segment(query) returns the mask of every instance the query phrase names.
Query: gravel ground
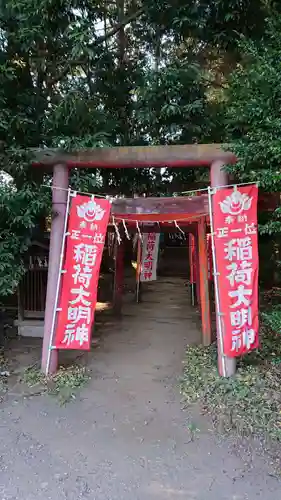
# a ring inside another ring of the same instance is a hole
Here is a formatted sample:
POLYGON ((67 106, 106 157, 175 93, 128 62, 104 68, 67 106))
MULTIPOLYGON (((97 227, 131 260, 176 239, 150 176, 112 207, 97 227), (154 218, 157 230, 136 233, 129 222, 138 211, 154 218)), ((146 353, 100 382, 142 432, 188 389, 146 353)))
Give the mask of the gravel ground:
POLYGON ((81 499, 102 500, 243 500, 250 499, 277 500, 280 495, 280 483, 261 457, 250 454, 243 458, 234 453, 228 441, 218 439, 208 427, 208 422, 194 409, 193 417, 181 409, 177 380, 181 373, 181 362, 186 344, 198 341, 197 317, 187 304, 186 291, 180 280, 169 281, 162 279, 145 291, 143 304, 125 306, 122 320, 114 326, 103 329, 101 346, 90 356, 91 381, 77 399, 64 407, 60 407, 55 399, 48 396, 41 396, 25 399, 13 396, 4 402, 1 412, 0 500, 56 500, 60 499, 75 500, 81 499))

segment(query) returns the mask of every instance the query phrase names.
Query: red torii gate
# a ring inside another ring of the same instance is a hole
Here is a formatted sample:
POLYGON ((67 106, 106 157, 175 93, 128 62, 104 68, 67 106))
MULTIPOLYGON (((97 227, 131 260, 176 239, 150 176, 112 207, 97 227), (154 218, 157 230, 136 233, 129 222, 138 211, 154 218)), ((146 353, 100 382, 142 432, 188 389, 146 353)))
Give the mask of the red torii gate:
MULTIPOLYGON (((125 198, 113 199, 111 208, 112 220, 119 226, 118 230, 122 235, 123 240, 117 246, 115 279, 114 296, 114 302, 116 310, 120 313, 122 298, 123 276, 123 247, 124 237, 126 238, 125 231, 122 223, 126 221, 129 231, 137 232, 137 224, 142 232, 158 233, 162 231, 176 232, 180 230, 194 234, 199 252, 197 252, 198 260, 197 289, 201 308, 202 326, 202 338, 204 346, 211 344, 211 324, 208 281, 206 278, 208 274, 208 260, 206 244, 206 224, 209 217, 209 204, 208 195, 202 193, 201 196, 167 197, 139 197, 131 199, 125 198)), ((110 229, 114 230, 114 226, 110 229)))
MULTIPOLYGON (((60 255, 62 246, 67 200, 67 192, 69 185, 69 169, 78 167, 89 168, 120 168, 185 167, 193 168, 197 166, 210 168, 210 175, 211 187, 224 186, 228 184, 227 174, 223 169, 224 165, 237 162, 233 153, 223 151, 219 144, 208 144, 206 145, 191 145, 139 147, 103 148, 89 149, 70 153, 58 150, 45 149, 35 152, 34 167, 51 167, 53 171, 53 192, 52 196, 53 208, 53 214, 50 243, 49 264, 42 357, 42 370, 46 372, 53 318, 54 316, 56 290, 59 273, 60 255)), ((208 276, 206 242, 206 224, 205 217, 200 212, 198 222, 198 251, 200 262, 200 285, 203 338, 204 344, 208 345, 211 337, 210 308, 208 286, 208 276)), ((236 368, 236 362, 235 358, 224 357, 225 370, 224 375, 228 377, 234 375, 236 368)), ((50 372, 56 372, 58 364, 58 351, 52 350, 50 360, 50 372)), ((223 376, 222 365, 222 353, 219 352, 219 373, 223 376)), ((179 216, 176 212, 174 221, 179 216)), ((151 221, 151 214, 146 218, 151 221)))

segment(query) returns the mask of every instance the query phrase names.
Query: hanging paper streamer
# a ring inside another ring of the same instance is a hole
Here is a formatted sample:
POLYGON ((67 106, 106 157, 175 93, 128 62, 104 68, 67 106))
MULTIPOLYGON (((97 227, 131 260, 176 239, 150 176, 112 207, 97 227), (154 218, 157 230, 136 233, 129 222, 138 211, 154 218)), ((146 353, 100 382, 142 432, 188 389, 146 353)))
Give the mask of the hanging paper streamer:
POLYGON ((112 218, 112 223, 114 227, 117 239, 118 244, 120 244, 122 240, 121 239, 120 233, 118 228, 118 224, 115 222, 115 218, 113 216, 112 218))
POLYGON ((179 226, 176 220, 175 222, 174 220, 175 226, 184 236, 185 234, 185 233, 179 226))
POLYGON ((143 242, 143 238, 141 233, 138 221, 136 221, 136 226, 140 241, 143 242))
POLYGON ((124 229, 125 234, 128 240, 130 240, 130 235, 129 235, 127 227, 124 218, 122 221, 124 229))

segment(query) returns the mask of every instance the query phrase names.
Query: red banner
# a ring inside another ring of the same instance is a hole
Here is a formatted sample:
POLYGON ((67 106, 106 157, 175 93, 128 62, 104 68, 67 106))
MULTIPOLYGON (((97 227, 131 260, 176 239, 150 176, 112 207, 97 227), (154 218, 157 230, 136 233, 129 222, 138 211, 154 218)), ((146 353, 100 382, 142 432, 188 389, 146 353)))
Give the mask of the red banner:
POLYGON ((142 257, 140 277, 140 282, 146 282, 153 281, 157 279, 157 267, 158 261, 159 247, 160 233, 143 233, 142 252, 142 257))
POLYGON ((258 332, 259 327, 258 310, 258 252, 257 229, 257 210, 258 188, 254 185, 236 188, 220 189, 213 195, 214 228, 215 248, 218 277, 221 319, 224 344, 224 353, 230 357, 240 356, 258 347, 259 343, 258 332))
POLYGON ((97 292, 100 267, 110 213, 110 201, 103 199, 94 200, 89 197, 77 195, 72 201, 70 210, 66 246, 66 253, 62 278, 61 297, 60 301, 54 347, 60 349, 69 349, 90 350, 91 332, 97 299, 97 292))

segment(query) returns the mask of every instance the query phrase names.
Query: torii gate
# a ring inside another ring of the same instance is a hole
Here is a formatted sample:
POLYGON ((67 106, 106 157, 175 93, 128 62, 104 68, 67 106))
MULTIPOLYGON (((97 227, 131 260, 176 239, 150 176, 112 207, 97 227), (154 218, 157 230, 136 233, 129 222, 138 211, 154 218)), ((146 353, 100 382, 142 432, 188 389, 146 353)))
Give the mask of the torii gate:
MULTIPOLYGON (((223 168, 225 164, 236 163, 236 158, 231 152, 225 152, 219 144, 207 144, 205 145, 189 145, 106 148, 100 148, 90 149, 69 153, 58 150, 43 149, 35 154, 34 167, 51 167, 53 171, 53 186, 52 203, 53 213, 50 242, 48 278, 42 356, 42 370, 46 372, 47 361, 54 314, 56 289, 59 275, 60 254, 62 246, 67 200, 67 192, 69 185, 69 169, 74 168, 120 168, 183 167, 188 168, 205 167, 210 169, 210 183, 212 188, 228 185, 228 177, 223 168)), ((229 377, 235 374, 236 368, 236 359, 224 356, 224 374, 222 368, 222 353, 218 352, 219 374, 229 377)), ((204 243, 205 234, 204 224, 199 222, 198 227, 198 240, 199 258, 205 260, 204 243)), ((50 361, 50 373, 56 372, 58 363, 58 351, 52 350, 50 361)), ((206 288, 207 273, 201 273, 201 287, 206 288)), ((209 314, 207 309, 202 314, 209 314)))

